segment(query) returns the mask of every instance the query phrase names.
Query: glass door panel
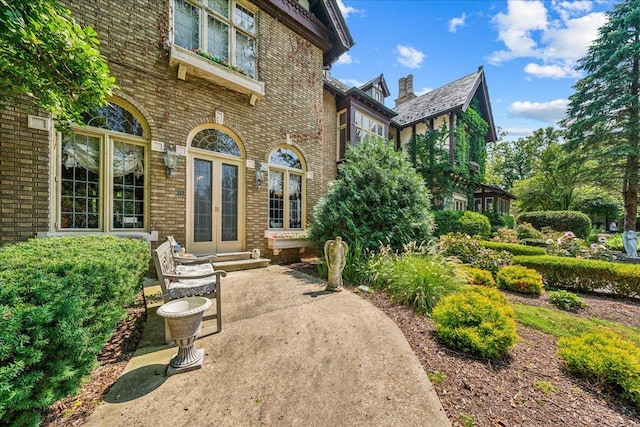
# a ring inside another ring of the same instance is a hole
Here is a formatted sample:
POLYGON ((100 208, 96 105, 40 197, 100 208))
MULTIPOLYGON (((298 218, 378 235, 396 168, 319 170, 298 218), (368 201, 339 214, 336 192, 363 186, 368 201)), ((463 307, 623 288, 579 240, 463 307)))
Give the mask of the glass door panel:
POLYGON ((221 241, 234 241, 238 240, 238 166, 225 164, 222 164, 222 169, 221 202, 222 206, 221 231, 221 241))
POLYGON ((212 242, 213 238, 213 194, 212 189, 213 162, 199 159, 194 159, 193 168, 194 175, 193 214, 193 238, 194 242, 212 242))

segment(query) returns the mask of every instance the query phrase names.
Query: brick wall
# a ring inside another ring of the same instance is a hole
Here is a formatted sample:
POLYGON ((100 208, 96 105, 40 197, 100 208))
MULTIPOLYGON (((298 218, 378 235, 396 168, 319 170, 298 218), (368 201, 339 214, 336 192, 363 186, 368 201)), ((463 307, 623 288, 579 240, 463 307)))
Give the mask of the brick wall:
MULTIPOLYGON (((306 186, 306 222, 312 219, 313 207, 335 174, 335 136, 325 141, 326 121, 335 119, 335 105, 331 114, 326 115, 327 100, 323 98, 322 52, 266 13, 259 13, 258 64, 259 80, 265 83, 265 97, 254 106, 249 105, 247 96, 189 75, 185 81, 177 79, 177 68, 169 66, 168 56, 169 18, 170 1, 126 1, 68 0, 63 2, 81 25, 90 25, 98 32, 102 54, 108 59, 111 72, 120 88, 116 95, 137 109, 144 117, 150 128, 151 140, 186 146, 189 133, 197 126, 215 122, 215 111, 224 112, 224 125, 240 138, 248 160, 253 160, 256 165, 268 161, 269 154, 275 147, 286 143, 288 133, 292 143, 303 155, 309 172, 313 173, 306 186)), ((26 114, 11 110, 1 115, 2 137, 2 241, 23 240, 38 231, 48 230, 48 135, 44 131, 26 131, 26 114), (11 180, 33 179, 34 183, 11 189, 11 180), (23 223, 7 218, 20 211, 30 217, 23 223), (18 147, 16 133, 25 141, 29 141, 28 148, 18 147), (22 199, 35 194, 37 198, 23 205, 22 199), (20 201, 19 206, 7 203, 7 198, 20 201)), ((161 152, 151 151, 151 230, 158 230, 160 242, 168 235, 174 235, 180 243, 186 241, 186 159, 181 156, 175 178, 166 178, 161 152)), ((246 250, 258 248, 269 257, 263 230, 267 229, 268 208, 268 186, 255 187, 255 169, 245 168, 244 173, 246 250)), ((287 250, 273 260, 285 259, 298 252, 287 250)))

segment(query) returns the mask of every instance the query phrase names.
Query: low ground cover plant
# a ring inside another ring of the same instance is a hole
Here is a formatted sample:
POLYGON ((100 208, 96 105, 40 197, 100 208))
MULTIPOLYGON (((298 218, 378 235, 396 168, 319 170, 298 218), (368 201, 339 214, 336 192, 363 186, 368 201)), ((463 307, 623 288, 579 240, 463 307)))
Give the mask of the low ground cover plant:
POLYGON ((0 425, 37 425, 42 410, 61 398, 74 393, 96 364, 96 357, 116 326, 126 315, 126 308, 132 304, 141 289, 141 282, 149 267, 149 248, 145 241, 103 236, 55 237, 44 239, 34 239, 15 245, 5 245, 0 251, 0 425))
POLYGON ((559 348, 558 353, 563 360, 567 369, 598 383, 608 385, 636 406, 640 408, 640 349, 632 343, 622 338, 611 331, 597 331, 574 337, 566 337, 559 340, 558 344, 559 348))
POLYGON ((573 310, 573 311, 581 309, 586 308, 586 304, 583 299, 582 299, 575 294, 564 290, 559 290, 557 291, 550 291, 549 296, 550 302, 555 306, 563 310, 573 310))
POLYGON ((515 314, 502 293, 496 289, 481 287, 468 287, 462 291, 448 296, 442 299, 433 310, 432 316, 436 326, 436 333, 439 339, 448 347, 489 359, 496 359, 506 356, 511 348, 517 341, 515 314))
POLYGON ((501 268, 498 272, 496 281, 499 288, 527 294, 541 295, 544 289, 542 277, 536 270, 518 265, 512 265, 501 268))
POLYGON ((640 295, 640 265, 617 263, 599 260, 564 257, 546 255, 546 256, 515 256, 513 262, 536 270, 542 275, 545 283, 549 286, 585 292, 599 292, 606 291, 620 296, 631 297, 640 295))

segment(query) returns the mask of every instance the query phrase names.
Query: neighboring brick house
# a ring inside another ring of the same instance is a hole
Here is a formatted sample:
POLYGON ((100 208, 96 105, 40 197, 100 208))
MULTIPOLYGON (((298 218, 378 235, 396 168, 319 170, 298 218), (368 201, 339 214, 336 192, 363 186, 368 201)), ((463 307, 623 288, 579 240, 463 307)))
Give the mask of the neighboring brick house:
MULTIPOLYGON (((90 25, 97 31, 103 53, 119 88, 108 106, 86 116, 87 126, 74 126, 72 135, 63 136, 53 130, 50 117, 16 102, 0 112, 0 196, 1 208, 0 243, 20 241, 32 237, 98 232, 140 236, 152 242, 161 242, 170 234, 194 253, 221 253, 259 249, 268 256, 273 256, 267 236, 305 231, 315 205, 335 175, 335 137, 326 138, 327 118, 323 71, 354 44, 335 0, 167 0, 105 1, 93 0, 62 0, 80 25, 90 25), (164 157, 170 158, 179 157, 174 171, 166 171, 164 157)), ((279 253, 275 260, 298 256, 297 248, 279 253)))
MULTIPOLYGON (((431 142, 432 158, 441 158, 441 163, 431 169, 439 171, 428 178, 427 183, 432 192, 434 208, 442 209, 467 210, 479 205, 473 203, 474 191, 481 188, 481 180, 484 176, 484 162, 486 158, 486 144, 497 140, 496 132, 484 70, 481 66, 477 71, 420 96, 415 95, 413 89, 413 74, 399 80, 399 91, 394 110, 397 114, 391 121, 392 129, 391 134, 398 148, 407 152, 410 141, 418 135, 427 135, 442 129, 442 138, 431 142), (472 110, 487 123, 486 134, 477 137, 471 136, 468 127, 461 119, 465 114, 472 115, 472 110)), ((503 203, 495 203, 490 208, 500 206, 505 207, 503 203)), ((489 203, 490 198, 482 198, 489 203)))

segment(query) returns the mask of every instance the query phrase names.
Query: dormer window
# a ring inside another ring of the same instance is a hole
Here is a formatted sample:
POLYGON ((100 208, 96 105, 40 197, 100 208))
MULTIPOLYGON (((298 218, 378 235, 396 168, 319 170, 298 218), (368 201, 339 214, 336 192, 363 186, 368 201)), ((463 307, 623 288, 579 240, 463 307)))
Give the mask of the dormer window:
POLYGON ((374 88, 372 88, 372 91, 373 99, 378 102, 382 102, 382 96, 380 92, 374 88))

